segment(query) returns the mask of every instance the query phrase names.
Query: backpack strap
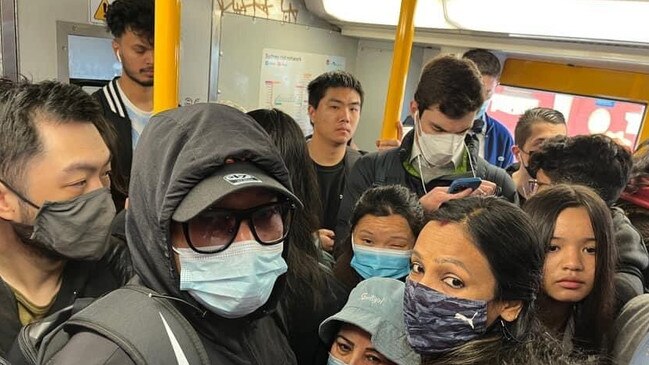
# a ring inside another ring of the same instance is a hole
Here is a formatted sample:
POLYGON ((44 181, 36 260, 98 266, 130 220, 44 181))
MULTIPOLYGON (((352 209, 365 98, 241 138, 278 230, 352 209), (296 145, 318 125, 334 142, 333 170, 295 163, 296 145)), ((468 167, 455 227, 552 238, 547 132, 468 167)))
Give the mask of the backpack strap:
POLYGON ((127 285, 104 296, 74 315, 65 323, 44 339, 39 354, 38 363, 44 363, 56 354, 75 333, 85 331, 92 331, 110 340, 120 347, 137 364, 153 364, 172 363, 169 359, 176 359, 176 364, 210 364, 205 348, 193 327, 175 307, 168 300, 147 288, 133 285, 127 285))

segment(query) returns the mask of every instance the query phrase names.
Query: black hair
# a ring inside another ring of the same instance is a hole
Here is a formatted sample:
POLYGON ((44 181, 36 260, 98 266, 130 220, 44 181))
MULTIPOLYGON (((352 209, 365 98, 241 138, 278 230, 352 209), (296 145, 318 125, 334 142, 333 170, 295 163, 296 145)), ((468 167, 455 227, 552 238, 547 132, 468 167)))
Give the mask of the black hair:
POLYGON ((501 75, 501 64, 498 58, 494 54, 487 50, 483 49, 471 49, 463 54, 462 58, 470 60, 475 63, 479 70, 482 75, 491 76, 497 78, 501 75))
POLYGON ((459 119, 472 112, 476 112, 482 105, 484 101, 482 90, 483 86, 480 73, 475 64, 471 61, 450 55, 446 55, 435 58, 427 63, 424 67, 413 99, 417 102, 420 116, 428 109, 433 106, 437 106, 442 113, 452 119, 459 119))
POLYGON ((351 73, 344 71, 330 71, 320 75, 308 84, 308 101, 309 105, 316 109, 329 88, 347 88, 355 90, 360 96, 361 108, 364 100, 364 92, 360 82, 351 73))
POLYGON ((46 81, 35 83, 24 81, 13 83, 5 79, 0 84, 0 178, 20 193, 26 193, 22 190, 24 183, 24 170, 31 159, 43 152, 43 146, 38 129, 38 124, 48 122, 60 124, 71 123, 91 123, 96 127, 114 157, 116 136, 111 125, 107 123, 103 116, 100 106, 96 100, 76 85, 65 84, 55 81, 46 81))
MULTIPOLYGON (((574 342, 585 350, 598 350, 605 347, 605 335, 609 333, 614 317, 615 295, 614 278, 617 259, 617 251, 614 238, 613 224, 611 214, 606 204, 593 190, 584 186, 559 184, 550 187, 539 192, 526 201, 524 209, 530 216, 532 221, 540 235, 541 242, 544 252, 548 252, 554 233, 558 216, 567 208, 583 208, 588 212, 596 243, 596 265, 593 289, 583 301, 577 304, 574 342)), ((540 312, 545 308, 539 307, 540 312)))
POLYGON ((139 36, 146 38, 153 45, 154 31, 154 0, 116 0, 109 5, 106 14, 106 22, 109 30, 115 38, 121 37, 126 31, 131 30, 139 36))
POLYGON ((563 125, 567 125, 563 114, 556 110, 548 108, 538 107, 537 108, 527 109, 520 117, 515 127, 514 135, 516 144, 521 148, 522 148, 531 136, 533 124, 541 123, 548 123, 556 125, 562 124, 563 125))
POLYGON ((350 221, 352 229, 354 228, 360 219, 367 215, 370 215, 382 217, 394 214, 399 215, 406 219, 412 232, 415 237, 419 234, 423 226, 424 218, 424 211, 419 202, 418 197, 407 188, 400 185, 389 185, 371 188, 365 191, 360 197, 354 207, 350 221))
POLYGON ((528 169, 533 177, 535 176, 540 169, 551 179, 552 183, 564 183, 585 185, 593 188, 610 207, 616 201, 627 184, 632 166, 632 157, 629 151, 609 137, 601 134, 594 135, 583 135, 571 137, 557 136, 547 140, 542 144, 540 149, 531 155, 528 169))
MULTIPOLYGON (((507 301, 521 301, 522 307, 518 316, 513 322, 499 321, 495 322, 490 331, 481 336, 434 358, 424 357, 422 363, 449 364, 494 364, 509 363, 518 354, 524 352, 531 360, 542 355, 541 352, 550 351, 554 346, 548 346, 550 340, 543 336, 536 318, 535 301, 540 286, 543 263, 543 254, 537 233, 528 216, 517 206, 496 197, 470 197, 447 201, 436 211, 428 215, 427 219, 444 224, 451 223, 460 224, 465 230, 470 240, 486 258, 496 281, 494 300, 507 301)), ((547 356, 556 357, 548 352, 547 356)))
POLYGON ((293 249, 288 250, 287 259, 288 263, 287 288, 289 293, 285 298, 304 296, 309 292, 316 308, 323 302, 322 297, 325 293, 324 272, 319 268, 320 253, 314 242, 313 234, 319 227, 321 208, 320 198, 317 189, 312 188, 318 184, 314 166, 309 156, 307 147, 302 130, 292 117, 278 109, 259 109, 247 113, 265 129, 277 147, 289 171, 294 194, 303 202, 304 208, 299 208, 293 216, 293 222, 288 238, 293 249))

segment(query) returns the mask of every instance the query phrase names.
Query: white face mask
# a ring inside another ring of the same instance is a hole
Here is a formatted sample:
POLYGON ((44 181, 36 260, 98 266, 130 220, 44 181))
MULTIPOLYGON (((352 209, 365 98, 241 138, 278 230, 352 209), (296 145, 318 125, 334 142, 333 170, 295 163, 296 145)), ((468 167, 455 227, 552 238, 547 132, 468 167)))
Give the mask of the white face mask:
POLYGON ((454 156, 460 152, 464 147, 464 141, 466 133, 460 135, 451 133, 431 134, 423 133, 420 121, 417 111, 413 117, 416 125, 415 140, 423 158, 429 167, 443 166, 451 162, 454 156))

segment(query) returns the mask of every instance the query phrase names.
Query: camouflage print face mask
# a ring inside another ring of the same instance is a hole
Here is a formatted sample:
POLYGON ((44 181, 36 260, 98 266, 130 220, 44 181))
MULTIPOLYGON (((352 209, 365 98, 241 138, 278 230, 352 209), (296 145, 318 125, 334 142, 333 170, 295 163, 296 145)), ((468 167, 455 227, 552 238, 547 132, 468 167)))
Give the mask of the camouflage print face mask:
POLYGON ((408 342, 418 354, 430 354, 443 353, 479 337, 486 332, 487 310, 487 302, 451 297, 407 278, 405 287, 404 302, 404 316, 406 325, 408 342))

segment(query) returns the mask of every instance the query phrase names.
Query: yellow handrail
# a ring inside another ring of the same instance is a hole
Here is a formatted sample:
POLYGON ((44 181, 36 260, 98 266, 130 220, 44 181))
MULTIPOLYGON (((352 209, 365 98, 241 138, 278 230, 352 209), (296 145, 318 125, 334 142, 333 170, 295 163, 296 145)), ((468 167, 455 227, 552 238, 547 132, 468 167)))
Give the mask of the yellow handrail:
POLYGON ((154 71, 153 108, 155 113, 177 107, 178 103, 179 67, 180 13, 181 0, 155 0, 154 53, 154 71))
POLYGON ((399 21, 396 31, 394 50, 390 78, 386 100, 383 123, 381 133, 381 139, 385 140, 397 138, 397 132, 396 123, 400 118, 401 109, 403 102, 414 34, 414 16, 416 5, 416 0, 402 0, 401 5, 399 21))

